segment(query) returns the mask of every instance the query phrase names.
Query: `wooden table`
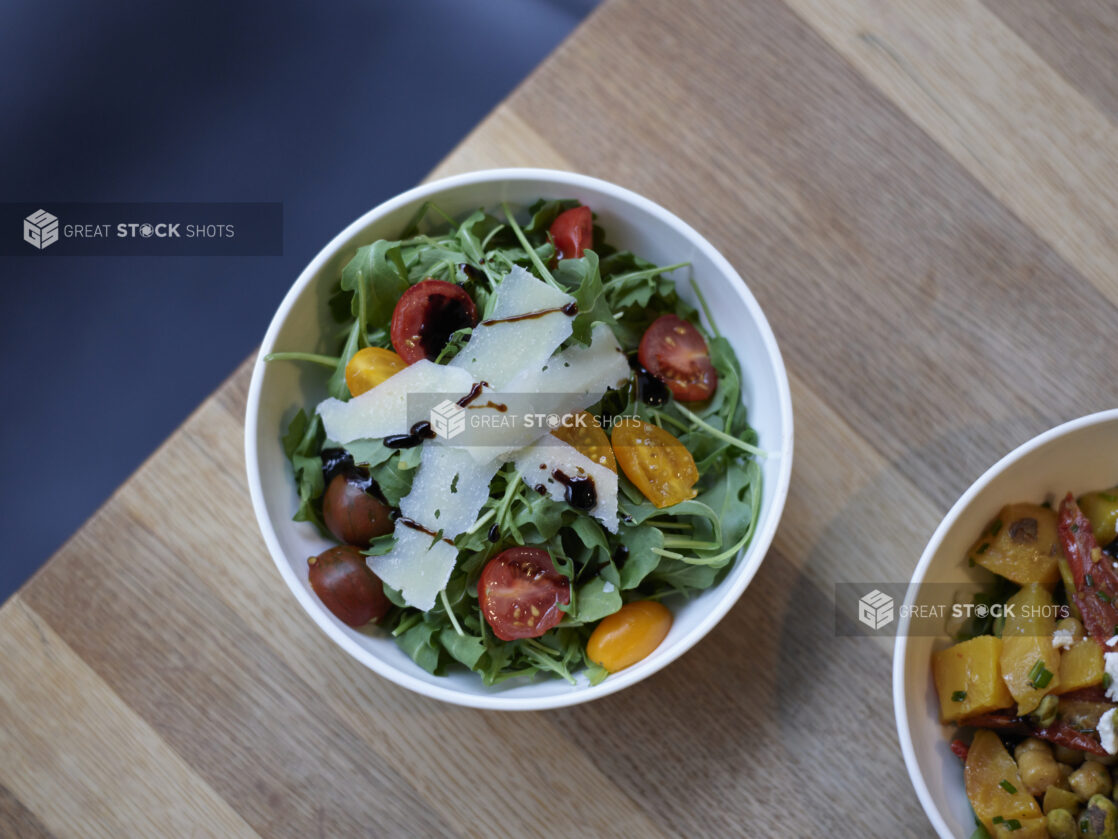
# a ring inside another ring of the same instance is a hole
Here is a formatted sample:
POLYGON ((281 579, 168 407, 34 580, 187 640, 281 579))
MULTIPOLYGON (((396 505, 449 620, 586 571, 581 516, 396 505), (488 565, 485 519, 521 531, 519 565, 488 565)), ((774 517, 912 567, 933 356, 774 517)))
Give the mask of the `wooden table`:
POLYGON ((798 437, 794 478, 782 528, 756 579, 728 617, 686 657, 634 688, 589 705, 545 713, 492 713, 446 706, 403 691, 344 656, 302 613, 276 573, 257 532, 244 483, 241 433, 249 366, 244 364, 0 612, 0 836, 267 836, 699 835, 889 837, 930 836, 899 755, 890 696, 890 647, 869 639, 834 637, 831 605, 836 581, 905 581, 941 513, 982 470, 1014 445, 1061 421, 1115 404, 1118 386, 1113 358, 1118 280, 1118 6, 1088 0, 609 0, 436 170, 435 175, 501 164, 571 168, 619 182, 659 201, 705 233, 746 278, 774 326, 791 374, 798 437))

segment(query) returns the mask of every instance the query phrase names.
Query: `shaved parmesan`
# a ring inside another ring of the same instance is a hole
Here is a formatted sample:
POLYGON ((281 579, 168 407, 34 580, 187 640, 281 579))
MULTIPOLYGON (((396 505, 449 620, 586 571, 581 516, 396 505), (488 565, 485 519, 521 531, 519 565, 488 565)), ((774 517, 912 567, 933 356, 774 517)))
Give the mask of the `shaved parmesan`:
POLYGON ((481 465, 463 449, 440 445, 424 444, 419 465, 409 494, 400 501, 401 514, 451 539, 473 526, 490 492, 490 482, 500 465, 494 461, 481 465))
POLYGON ((628 379, 630 372, 627 360, 610 328, 604 324, 598 324, 593 328, 590 346, 575 345, 552 357, 536 370, 527 370, 510 381, 506 388, 506 395, 494 394, 490 402, 477 405, 478 417, 471 422, 472 427, 486 428, 488 433, 472 432, 468 438, 470 453, 480 461, 498 457, 528 445, 549 431, 547 420, 582 410, 599 401, 608 389, 621 387, 628 379))
POLYGON ((630 371, 627 360, 609 325, 598 323, 592 329, 590 346, 575 344, 544 363, 540 368, 528 369, 508 383, 507 391, 514 392, 572 395, 595 395, 594 402, 601 398, 607 389, 620 387, 629 377, 630 371))
POLYGON ((434 606, 437 595, 445 588, 457 560, 457 549, 447 542, 406 525, 402 520, 397 520, 394 532, 396 541, 392 551, 384 556, 368 557, 367 565, 385 584, 399 591, 407 604, 423 611, 428 611, 434 606))
POLYGON ((549 434, 533 445, 517 453, 515 460, 516 469, 525 483, 533 489, 543 486, 550 498, 559 501, 565 500, 566 486, 554 473, 558 472, 570 478, 588 478, 593 481, 596 497, 596 505, 587 512, 598 520, 611 532, 618 532, 618 477, 616 473, 588 458, 574 447, 549 434))
POLYGON ((442 365, 423 359, 410 365, 370 390, 346 402, 329 398, 320 403, 316 410, 323 420, 326 437, 341 444, 363 438, 380 438, 397 434, 406 434, 416 422, 427 420, 432 408, 446 399, 456 400, 470 391, 474 381, 465 370, 442 365))
POLYGON ((485 381, 494 388, 501 389, 515 376, 525 369, 537 369, 572 332, 571 317, 561 311, 554 311, 574 302, 574 298, 536 278, 519 266, 515 266, 496 288, 494 307, 488 319, 497 320, 539 312, 548 312, 536 317, 490 324, 482 323, 475 327, 468 342, 448 366, 464 369, 477 381, 485 381))

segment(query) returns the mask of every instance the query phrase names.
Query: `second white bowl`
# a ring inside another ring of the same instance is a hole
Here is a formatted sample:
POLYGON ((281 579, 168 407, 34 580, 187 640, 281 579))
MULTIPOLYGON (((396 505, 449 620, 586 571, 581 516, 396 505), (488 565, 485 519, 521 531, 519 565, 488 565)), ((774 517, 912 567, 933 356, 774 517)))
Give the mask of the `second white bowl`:
POLYGON ((900 741, 909 775, 926 813, 942 839, 968 837, 974 830, 974 817, 964 789, 963 766, 949 748, 956 726, 939 723, 939 705, 931 671, 931 653, 951 642, 946 630, 940 636, 908 636, 911 622, 906 615, 915 605, 940 602, 931 598, 929 584, 968 584, 980 581, 980 569, 970 569, 965 557, 971 544, 1004 505, 1021 501, 1039 502, 1050 495, 1060 498, 1069 491, 1076 495, 1118 483, 1118 410, 1110 410, 1074 420, 1041 434, 1011 452, 980 477, 953 506, 928 543, 914 573, 897 627, 893 672, 894 708, 900 741))

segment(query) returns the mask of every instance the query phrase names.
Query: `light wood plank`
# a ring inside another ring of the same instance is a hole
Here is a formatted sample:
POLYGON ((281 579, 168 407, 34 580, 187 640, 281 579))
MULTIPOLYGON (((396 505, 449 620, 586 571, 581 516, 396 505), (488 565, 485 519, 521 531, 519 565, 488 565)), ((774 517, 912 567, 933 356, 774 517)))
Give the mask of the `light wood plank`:
POLYGON ((16 595, 0 609, 0 776, 0 781, 57 837, 118 839, 124 836, 165 837, 253 837, 258 836, 214 789, 205 783, 76 653, 16 595))
POLYGON ((984 4, 1033 49, 1050 66, 1106 114, 1112 122, 1118 122, 1118 5, 1110 0, 983 0, 984 4))
POLYGON ((476 127, 425 179, 432 180, 454 174, 484 169, 506 167, 533 167, 571 170, 571 164, 524 120, 511 109, 499 107, 476 127))
POLYGON ((30 809, 22 802, 7 788, 0 784, 0 835, 14 839, 50 839, 54 836, 30 809))
POLYGON ((849 0, 840 4, 824 0, 785 0, 811 25, 911 118, 939 142, 1006 206, 1025 220, 1052 248, 1093 282, 1113 302, 1118 301, 1118 144, 1118 127, 978 0, 849 0))

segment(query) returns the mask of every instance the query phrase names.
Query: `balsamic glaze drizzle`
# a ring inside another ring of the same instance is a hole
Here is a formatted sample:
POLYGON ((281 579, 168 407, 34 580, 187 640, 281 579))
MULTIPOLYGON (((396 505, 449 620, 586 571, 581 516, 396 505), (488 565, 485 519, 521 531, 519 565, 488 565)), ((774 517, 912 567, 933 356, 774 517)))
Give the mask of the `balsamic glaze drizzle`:
POLYGON ((425 439, 431 439, 436 436, 428 421, 420 421, 413 425, 408 434, 391 435, 384 438, 384 445, 391 449, 397 449, 412 448, 419 445, 425 439))
POLYGON ((577 302, 572 301, 562 306, 545 309, 502 318, 495 318, 482 321, 480 325, 487 326, 491 326, 496 324, 505 323, 516 322, 540 318, 552 313, 559 312, 572 317, 578 313, 578 309, 577 302))

